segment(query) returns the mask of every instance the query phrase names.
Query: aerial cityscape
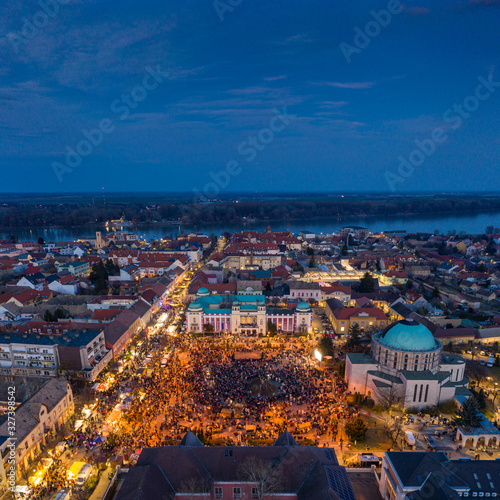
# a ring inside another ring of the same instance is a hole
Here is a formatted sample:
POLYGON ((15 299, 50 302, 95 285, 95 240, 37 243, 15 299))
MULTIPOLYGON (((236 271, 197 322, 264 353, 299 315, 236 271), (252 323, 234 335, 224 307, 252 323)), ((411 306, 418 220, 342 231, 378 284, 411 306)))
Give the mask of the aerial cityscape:
POLYGON ((2 177, 0 188, 0 500, 456 500, 466 497, 500 498, 500 30, 500 0, 367 0, 250 2, 241 0, 132 1, 6 0, 0 3, 0 134, 2 177))

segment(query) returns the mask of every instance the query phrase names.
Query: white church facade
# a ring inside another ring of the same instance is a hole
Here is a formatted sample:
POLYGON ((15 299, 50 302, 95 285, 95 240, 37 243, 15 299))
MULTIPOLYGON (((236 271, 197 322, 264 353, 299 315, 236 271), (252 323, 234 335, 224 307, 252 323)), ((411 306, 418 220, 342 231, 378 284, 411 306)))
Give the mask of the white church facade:
POLYGON ((434 406, 453 399, 456 395, 468 395, 468 379, 465 375, 465 361, 459 356, 443 352, 441 342, 433 337, 432 333, 423 325, 414 320, 407 319, 394 323, 372 337, 372 348, 370 354, 349 353, 346 357, 345 379, 348 384, 348 390, 353 393, 359 393, 374 400, 376 404, 387 406, 418 407, 434 406))

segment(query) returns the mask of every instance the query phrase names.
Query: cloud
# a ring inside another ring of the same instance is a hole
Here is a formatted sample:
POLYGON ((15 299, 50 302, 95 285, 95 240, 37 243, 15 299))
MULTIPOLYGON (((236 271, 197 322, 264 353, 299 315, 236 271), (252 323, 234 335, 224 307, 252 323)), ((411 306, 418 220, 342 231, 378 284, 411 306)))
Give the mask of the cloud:
POLYGON ((269 77, 264 77, 263 80, 269 82, 276 81, 284 79, 288 78, 287 77, 287 75, 281 75, 277 76, 269 77))
POLYGON ((347 105, 349 103, 346 101, 322 101, 318 106, 319 108, 326 109, 338 109, 343 107, 347 105))
POLYGON ((430 12, 429 8, 425 7, 417 6, 408 7, 408 6, 404 4, 402 5, 403 9, 403 13, 404 12, 410 15, 416 16, 420 16, 429 14, 430 12))
POLYGON ((315 41, 315 39, 311 37, 307 34, 298 34, 289 37, 284 40, 283 40, 276 42, 279 45, 286 46, 300 44, 304 44, 311 43, 315 41))
POLYGON ((360 89, 369 89, 373 87, 377 82, 330 82, 324 81, 326 82, 311 82, 315 85, 331 86, 337 88, 357 90, 360 89))

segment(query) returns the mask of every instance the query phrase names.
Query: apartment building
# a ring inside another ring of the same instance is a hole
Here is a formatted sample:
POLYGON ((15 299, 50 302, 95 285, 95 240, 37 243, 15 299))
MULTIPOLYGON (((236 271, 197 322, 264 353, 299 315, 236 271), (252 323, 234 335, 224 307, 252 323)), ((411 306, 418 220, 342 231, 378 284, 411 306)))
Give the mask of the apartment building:
POLYGON ((104 330, 74 330, 68 331, 61 335, 47 335, 20 333, 4 333, 0 335, 0 374, 31 377, 56 377, 60 372, 71 372, 72 375, 93 381, 111 359, 112 353, 106 348, 104 330))
POLYGON ((45 384, 35 393, 21 404, 15 411, 16 426, 15 435, 11 437, 11 431, 6 420, 0 424, 0 449, 4 470, 11 467, 6 463, 10 456, 9 444, 14 442, 16 463, 20 472, 26 470, 49 440, 71 416, 74 411, 74 402, 71 387, 67 380, 63 377, 55 379, 47 380, 45 384), (12 437, 16 439, 11 441, 12 437))

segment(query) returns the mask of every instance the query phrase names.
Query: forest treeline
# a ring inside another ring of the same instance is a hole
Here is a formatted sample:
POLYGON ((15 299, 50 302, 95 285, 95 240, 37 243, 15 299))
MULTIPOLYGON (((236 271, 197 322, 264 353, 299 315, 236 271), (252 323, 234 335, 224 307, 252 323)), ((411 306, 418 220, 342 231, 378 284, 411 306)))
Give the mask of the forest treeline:
POLYGON ((175 221, 185 224, 231 222, 239 222, 249 218, 257 221, 294 220, 317 218, 330 218, 350 216, 376 216, 412 214, 451 213, 455 214, 491 211, 500 211, 500 197, 435 197, 424 196, 393 199, 323 200, 279 199, 275 200, 247 201, 243 200, 211 203, 182 203, 178 202, 155 204, 140 202, 125 203, 121 202, 94 205, 81 203, 54 204, 4 203, 0 208, 0 228, 22 228, 55 226, 66 227, 89 225, 101 226, 108 220, 117 219, 123 216, 128 220, 136 224, 143 224, 175 221))

